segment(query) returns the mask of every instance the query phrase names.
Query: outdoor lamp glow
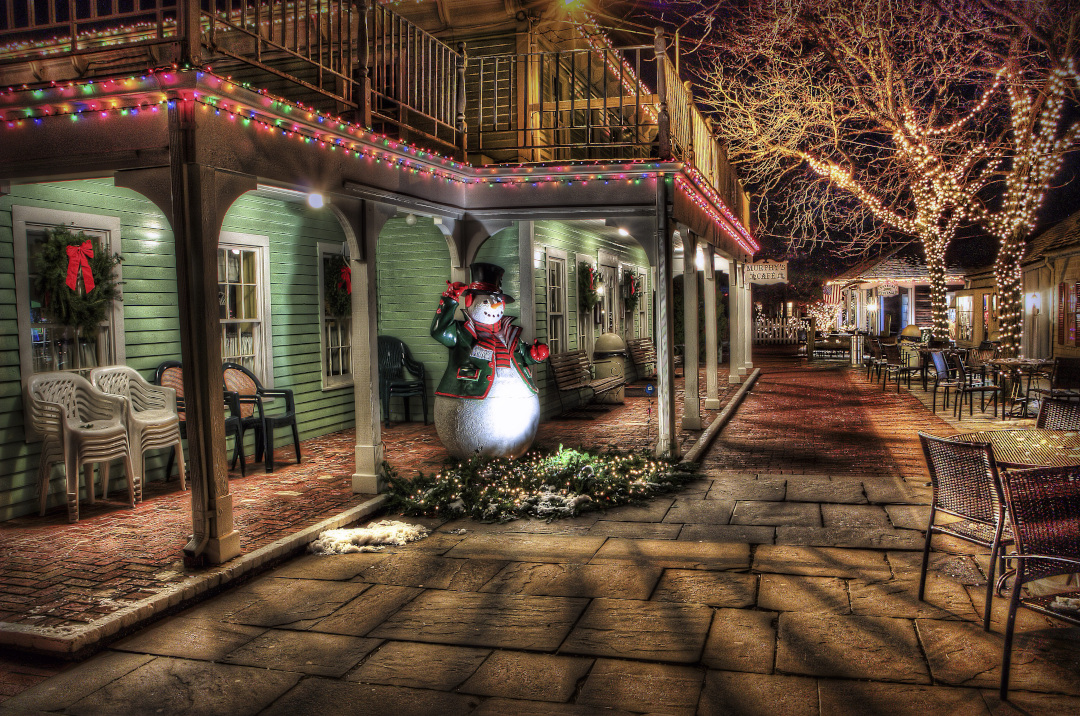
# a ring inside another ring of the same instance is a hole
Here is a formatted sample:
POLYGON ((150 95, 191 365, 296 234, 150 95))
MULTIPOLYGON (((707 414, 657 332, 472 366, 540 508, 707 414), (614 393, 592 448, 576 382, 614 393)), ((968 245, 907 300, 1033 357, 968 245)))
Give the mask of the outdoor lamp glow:
POLYGON ((877 311, 878 308, 878 304, 876 300, 872 300, 867 303, 867 310, 872 311, 877 311))
POLYGON ((314 209, 320 209, 324 206, 325 202, 323 195, 317 192, 312 192, 307 195, 307 202, 310 207, 314 209))
POLYGON ((704 270, 705 264, 705 259, 703 250, 700 248, 698 248, 695 255, 695 266, 698 271, 704 270))

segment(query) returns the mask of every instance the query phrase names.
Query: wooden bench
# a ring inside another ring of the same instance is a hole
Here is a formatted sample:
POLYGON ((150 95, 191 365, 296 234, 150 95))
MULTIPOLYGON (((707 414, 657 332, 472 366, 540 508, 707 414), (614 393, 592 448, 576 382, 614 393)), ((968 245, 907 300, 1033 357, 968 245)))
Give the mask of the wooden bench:
MULTIPOLYGON (((655 346, 651 338, 646 337, 626 340, 626 343, 630 357, 637 370, 639 378, 656 377, 656 368, 657 362, 655 346)), ((681 352, 675 355, 673 359, 676 374, 683 366, 683 356, 681 352)))
POLYGON ((576 392, 582 389, 588 389, 593 391, 590 400, 603 393, 620 387, 625 384, 625 379, 619 376, 597 379, 593 379, 588 358, 583 350, 577 350, 563 353, 553 354, 549 357, 548 362, 562 401, 562 394, 568 392, 576 392))

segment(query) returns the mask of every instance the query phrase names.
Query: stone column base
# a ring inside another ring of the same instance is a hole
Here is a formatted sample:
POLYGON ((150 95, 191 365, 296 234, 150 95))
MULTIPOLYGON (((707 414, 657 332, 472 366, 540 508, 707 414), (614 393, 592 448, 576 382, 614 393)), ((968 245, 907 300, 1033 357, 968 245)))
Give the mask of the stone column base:
POLYGON ((710 410, 716 410, 721 408, 721 404, 718 398, 705 398, 704 405, 705 409, 710 410))
POLYGON ((377 445, 366 445, 356 444, 355 449, 355 471, 352 477, 352 492, 363 494, 376 494, 385 490, 386 484, 385 478, 382 473, 381 467, 383 460, 383 447, 381 443, 377 445))

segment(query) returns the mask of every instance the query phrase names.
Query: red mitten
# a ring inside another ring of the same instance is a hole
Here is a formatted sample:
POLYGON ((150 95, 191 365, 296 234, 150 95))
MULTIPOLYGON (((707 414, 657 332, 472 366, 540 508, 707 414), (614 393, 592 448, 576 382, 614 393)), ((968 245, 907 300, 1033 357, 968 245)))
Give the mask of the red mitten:
POLYGON ((444 297, 449 298, 455 301, 458 301, 462 292, 467 288, 467 284, 459 282, 452 283, 447 280, 448 288, 442 295, 444 297))
POLYGON ((529 348, 530 356, 535 360, 539 362, 547 360, 550 354, 548 346, 537 339, 529 348))

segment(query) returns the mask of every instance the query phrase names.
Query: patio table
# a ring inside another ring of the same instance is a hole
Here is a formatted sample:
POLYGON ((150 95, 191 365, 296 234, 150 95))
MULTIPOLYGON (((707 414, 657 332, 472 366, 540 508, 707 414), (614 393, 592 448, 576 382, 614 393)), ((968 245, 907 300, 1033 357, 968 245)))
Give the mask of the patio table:
POLYGON ((954 440, 969 442, 986 442, 991 444, 995 459, 1001 466, 1015 468, 1080 466, 1080 433, 1073 431, 1062 431, 1039 429, 1019 429, 1017 430, 992 430, 952 436, 954 440))
POLYGON ((1019 415, 1009 412, 1005 413, 1014 417, 1029 417, 1028 408, 1032 379, 1041 371, 1053 366, 1053 360, 1047 359, 1005 358, 997 358, 986 362, 1001 373, 1009 376, 1008 388, 1003 380, 1001 400, 1004 412, 1006 399, 1011 400, 1014 405, 1020 393, 1020 387, 1023 383, 1023 397, 1019 415))

